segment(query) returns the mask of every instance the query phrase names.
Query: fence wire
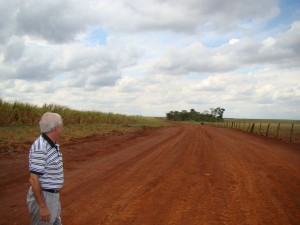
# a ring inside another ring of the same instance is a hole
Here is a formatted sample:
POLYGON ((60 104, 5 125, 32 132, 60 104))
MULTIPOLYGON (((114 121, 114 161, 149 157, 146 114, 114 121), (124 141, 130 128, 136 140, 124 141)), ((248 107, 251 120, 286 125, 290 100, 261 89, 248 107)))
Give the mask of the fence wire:
POLYGON ((292 123, 286 122, 244 122, 228 121, 224 121, 226 122, 210 123, 208 124, 214 125, 220 127, 224 127, 238 129, 246 132, 253 133, 259 135, 281 140, 286 142, 293 143, 300 143, 300 123, 290 122, 292 123))

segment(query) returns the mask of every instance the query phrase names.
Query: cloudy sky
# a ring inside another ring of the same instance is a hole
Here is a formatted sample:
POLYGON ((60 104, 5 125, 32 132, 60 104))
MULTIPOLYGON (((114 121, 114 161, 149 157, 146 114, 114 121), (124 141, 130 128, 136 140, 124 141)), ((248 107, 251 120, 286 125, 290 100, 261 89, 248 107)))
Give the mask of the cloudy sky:
POLYGON ((223 117, 300 119, 300 1, 296 0, 132 0, 47 0, 0 0, 0 98, 7 101, 21 101, 40 106, 45 103, 52 103, 80 110, 92 110, 133 115, 156 116, 165 116, 165 112, 195 109, 198 113, 211 108, 222 107, 226 109, 223 117))

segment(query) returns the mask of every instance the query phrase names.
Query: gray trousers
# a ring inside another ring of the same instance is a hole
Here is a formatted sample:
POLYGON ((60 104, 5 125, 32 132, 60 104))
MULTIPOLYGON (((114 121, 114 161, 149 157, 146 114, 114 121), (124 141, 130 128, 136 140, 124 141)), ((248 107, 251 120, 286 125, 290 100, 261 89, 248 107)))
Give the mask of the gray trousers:
POLYGON ((50 222, 44 222, 40 220, 39 207, 33 194, 33 192, 31 186, 30 188, 27 195, 27 203, 29 210, 31 218, 31 225, 61 225, 61 219, 60 215, 61 213, 61 209, 60 198, 59 193, 51 193, 43 191, 44 198, 47 206, 51 214, 51 217, 50 222))

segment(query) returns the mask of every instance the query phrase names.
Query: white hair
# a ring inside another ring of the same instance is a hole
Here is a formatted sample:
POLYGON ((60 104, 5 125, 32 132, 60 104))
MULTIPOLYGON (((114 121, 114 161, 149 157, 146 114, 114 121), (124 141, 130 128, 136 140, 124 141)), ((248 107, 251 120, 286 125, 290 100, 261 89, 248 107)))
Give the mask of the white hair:
POLYGON ((63 123, 62 119, 60 115, 56 113, 47 112, 43 114, 39 122, 40 129, 42 133, 45 133, 53 131, 55 128, 63 125, 63 123))

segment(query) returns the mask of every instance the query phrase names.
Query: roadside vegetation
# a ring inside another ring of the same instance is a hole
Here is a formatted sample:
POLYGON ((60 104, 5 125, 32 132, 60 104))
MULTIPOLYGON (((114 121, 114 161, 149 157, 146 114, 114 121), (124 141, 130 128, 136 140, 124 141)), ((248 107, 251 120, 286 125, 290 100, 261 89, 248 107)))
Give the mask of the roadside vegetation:
POLYGON ((182 110, 181 112, 177 111, 171 111, 168 113, 166 115, 167 120, 180 121, 185 121, 204 122, 218 122, 223 121, 223 116, 225 109, 223 108, 218 107, 216 108, 211 108, 211 110, 210 114, 208 110, 207 110, 202 113, 195 111, 194 109, 190 109, 189 113, 187 110, 182 110))
POLYGON ((67 107, 53 104, 45 104, 41 107, 21 102, 8 102, 0 99, 0 154, 6 153, 27 151, 32 143, 40 134, 38 123, 42 114, 46 112, 54 112, 58 113, 62 116, 64 123, 64 132, 59 143, 64 144, 75 142, 86 139, 92 139, 137 132, 154 127, 169 126, 171 121, 182 121, 196 123, 215 125, 221 127, 229 127, 257 134, 271 138, 275 138, 292 143, 300 143, 300 120, 278 120, 224 119, 223 116, 225 109, 218 107, 202 113, 196 112, 193 108, 189 112, 183 109, 181 112, 175 111, 171 111, 166 114, 166 118, 161 118, 121 115, 123 114, 106 113, 94 111, 80 111, 71 109, 67 107))
POLYGON ((54 112, 59 114, 62 116, 64 123, 64 132, 60 141, 63 144, 89 138, 98 138, 108 136, 113 136, 127 133, 131 133, 146 129, 146 127, 153 127, 168 126, 168 123, 159 118, 136 116, 131 116, 119 114, 98 112, 94 111, 80 111, 71 109, 67 107, 54 104, 45 104, 41 107, 38 106, 20 102, 8 102, 0 99, 0 153, 15 152, 25 151, 31 144, 40 134, 38 123, 42 114, 46 112, 54 112))

